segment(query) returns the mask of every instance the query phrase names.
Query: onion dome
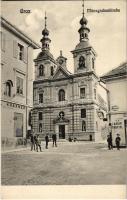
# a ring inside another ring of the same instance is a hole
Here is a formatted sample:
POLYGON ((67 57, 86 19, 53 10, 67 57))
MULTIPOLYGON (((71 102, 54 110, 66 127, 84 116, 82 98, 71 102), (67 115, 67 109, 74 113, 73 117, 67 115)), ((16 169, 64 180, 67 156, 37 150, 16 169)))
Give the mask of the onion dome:
POLYGON ((85 24, 86 25, 88 21, 84 16, 83 16, 80 21, 80 24, 83 25, 85 24))
POLYGON ((48 36, 49 34, 49 32, 47 28, 45 28, 42 32, 43 37, 44 36, 48 36))
POLYGON ((43 30, 42 29, 42 34, 43 36, 41 40, 40 41, 42 44, 42 50, 49 50, 49 45, 51 41, 49 37, 47 36, 49 36, 49 32, 47 28, 46 19, 47 21, 46 12, 45 15, 45 26, 43 30))

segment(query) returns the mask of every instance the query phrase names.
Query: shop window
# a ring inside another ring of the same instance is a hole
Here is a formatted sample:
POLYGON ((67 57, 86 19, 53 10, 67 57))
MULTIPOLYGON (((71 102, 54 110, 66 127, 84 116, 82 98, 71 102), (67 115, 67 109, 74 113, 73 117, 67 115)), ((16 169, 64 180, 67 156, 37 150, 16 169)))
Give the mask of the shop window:
POLYGON ((23 114, 21 113, 14 113, 14 132, 16 137, 23 137, 23 114))

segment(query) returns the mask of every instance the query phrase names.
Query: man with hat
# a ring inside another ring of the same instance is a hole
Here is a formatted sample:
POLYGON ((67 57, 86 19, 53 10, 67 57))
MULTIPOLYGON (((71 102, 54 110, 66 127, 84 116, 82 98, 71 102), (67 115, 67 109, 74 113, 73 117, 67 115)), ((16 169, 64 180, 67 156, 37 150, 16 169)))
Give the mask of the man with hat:
POLYGON ((120 143, 121 139, 118 133, 117 136, 115 140, 116 146, 118 151, 119 149, 120 151, 120 143))

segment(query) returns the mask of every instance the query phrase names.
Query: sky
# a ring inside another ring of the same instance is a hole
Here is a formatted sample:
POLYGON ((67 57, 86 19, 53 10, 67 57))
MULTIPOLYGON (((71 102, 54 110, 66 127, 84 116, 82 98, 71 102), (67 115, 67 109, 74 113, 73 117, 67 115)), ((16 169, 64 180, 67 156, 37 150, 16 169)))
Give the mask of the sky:
MULTIPOLYGON (((73 56, 71 52, 79 42, 79 35, 78 30, 80 26, 79 22, 82 16, 82 1, 18 1, 2 1, 2 16, 15 25, 35 41, 41 45, 40 40, 42 37, 42 31, 44 27, 44 16, 46 10, 47 16, 47 27, 50 32, 49 36, 51 40, 50 51, 53 55, 55 59, 60 55, 60 50, 62 50, 64 55, 67 59, 67 66, 69 71, 73 72, 73 56), (30 14, 26 14, 20 13, 20 9, 32 10, 30 14)), ((99 76, 118 66, 122 63, 126 61, 126 24, 126 0, 114 1, 116 0, 95 0, 93 1, 85 1, 85 17, 87 18, 88 22, 87 26, 90 28, 89 41, 92 46, 97 53, 96 64, 96 71, 99 76), (116 8, 120 9, 120 12, 105 12, 103 13, 87 12, 87 9, 108 9, 110 8, 114 9, 116 8)), ((34 54, 34 59, 38 52, 37 50, 34 54)))

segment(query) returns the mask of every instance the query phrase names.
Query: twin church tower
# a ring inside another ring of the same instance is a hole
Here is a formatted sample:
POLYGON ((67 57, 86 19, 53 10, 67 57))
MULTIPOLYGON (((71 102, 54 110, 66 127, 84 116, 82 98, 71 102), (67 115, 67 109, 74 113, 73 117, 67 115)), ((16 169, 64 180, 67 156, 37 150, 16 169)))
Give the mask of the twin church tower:
POLYGON ((98 111, 100 109, 104 110, 104 108, 101 104, 99 100, 98 87, 98 77, 95 72, 96 68, 95 65, 96 53, 92 46, 90 45, 89 40, 89 34, 90 30, 87 26, 88 22, 84 15, 84 3, 82 17, 80 21, 79 36, 79 42, 75 48, 72 52, 74 61, 74 74, 70 73, 67 68, 67 59, 62 55, 62 51, 60 51, 60 56, 55 60, 53 56, 50 52, 50 46, 51 40, 49 36, 49 32, 47 26, 47 18, 45 13, 45 26, 42 32, 42 38, 40 41, 42 45, 41 50, 36 59, 34 60, 35 64, 35 69, 34 94, 34 107, 32 111, 32 129, 43 137, 48 133, 50 138, 55 131, 59 139, 67 139, 70 137, 68 136, 75 137, 78 139, 89 140, 90 137, 93 140, 97 140, 101 137, 100 132, 100 128, 102 119, 99 118, 98 111))

